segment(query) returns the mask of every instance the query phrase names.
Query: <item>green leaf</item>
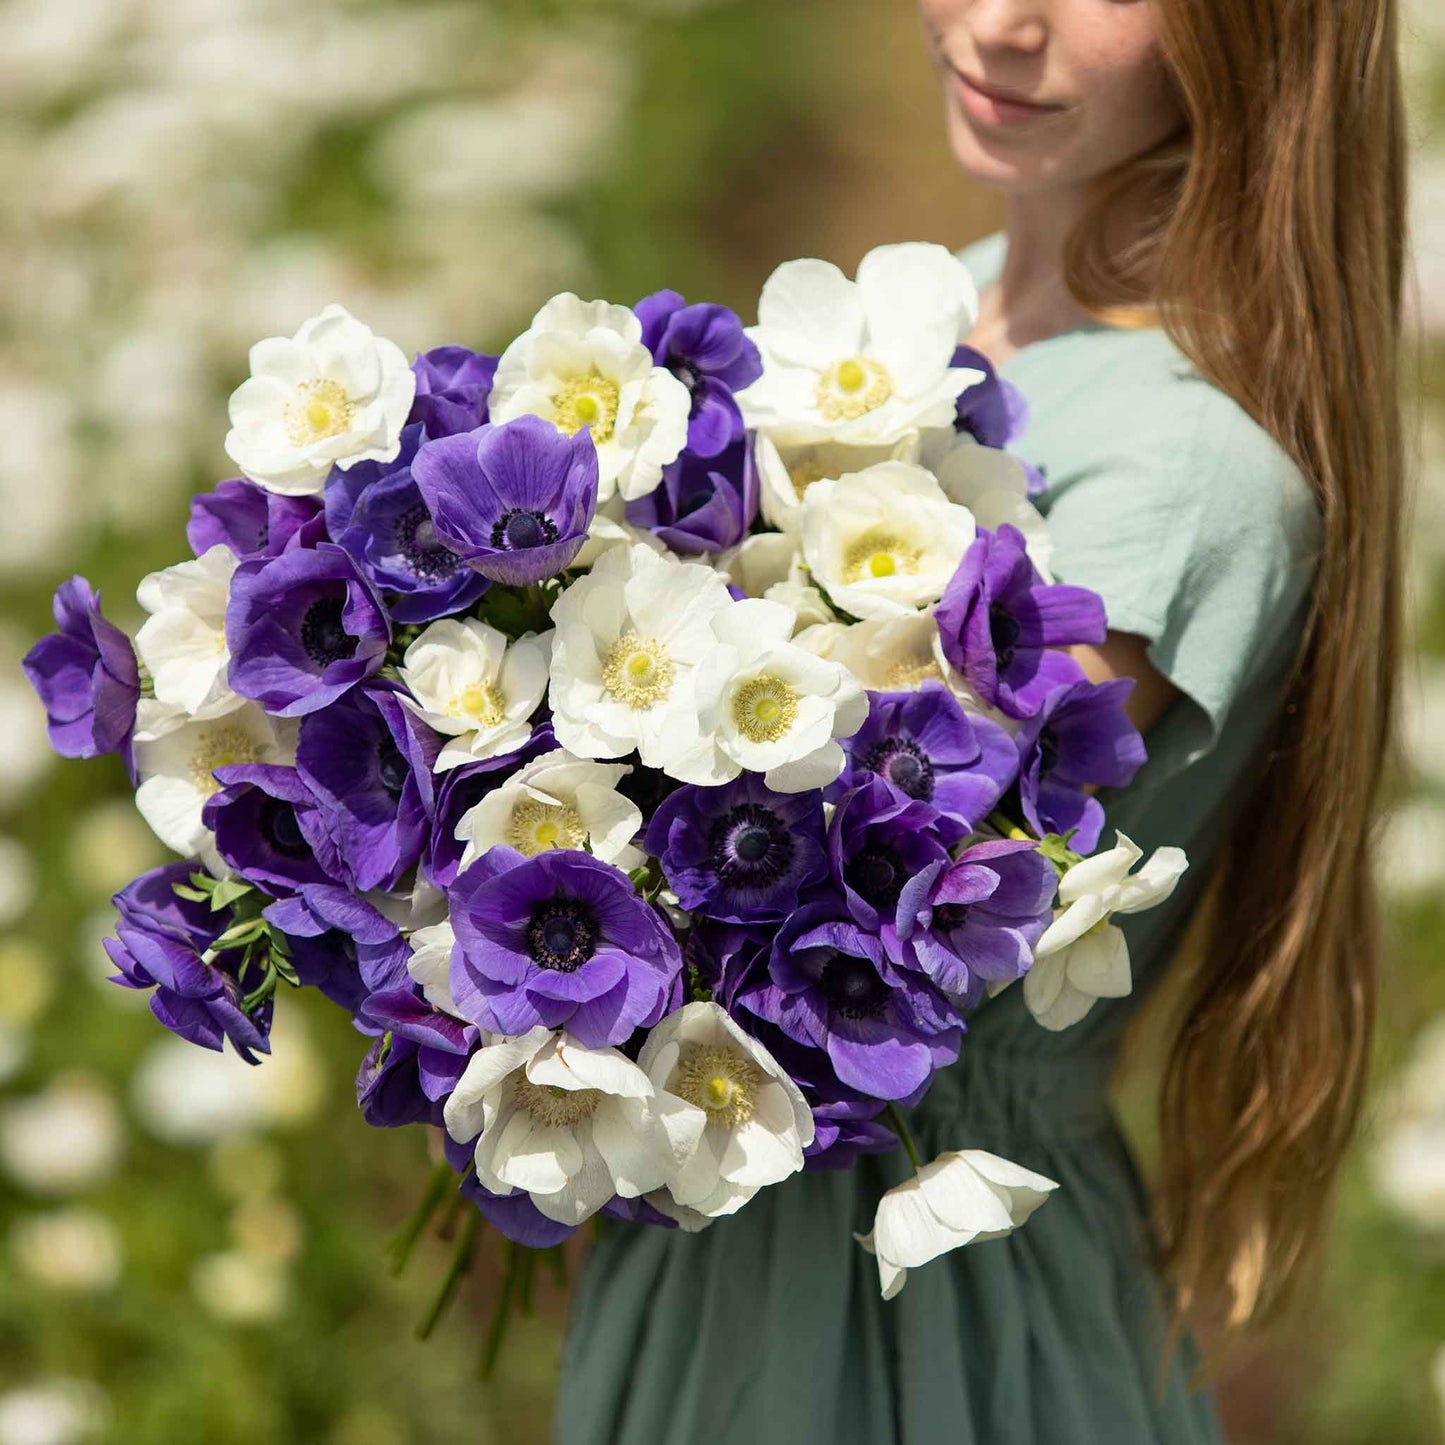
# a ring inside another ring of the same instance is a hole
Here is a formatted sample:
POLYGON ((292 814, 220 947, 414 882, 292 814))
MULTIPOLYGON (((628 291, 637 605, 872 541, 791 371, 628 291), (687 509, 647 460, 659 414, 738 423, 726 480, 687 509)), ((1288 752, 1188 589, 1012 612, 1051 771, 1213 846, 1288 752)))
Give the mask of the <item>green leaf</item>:
POLYGON ((230 905, 253 891, 250 884, 240 878, 231 878, 216 882, 211 893, 211 909, 218 911, 230 905))

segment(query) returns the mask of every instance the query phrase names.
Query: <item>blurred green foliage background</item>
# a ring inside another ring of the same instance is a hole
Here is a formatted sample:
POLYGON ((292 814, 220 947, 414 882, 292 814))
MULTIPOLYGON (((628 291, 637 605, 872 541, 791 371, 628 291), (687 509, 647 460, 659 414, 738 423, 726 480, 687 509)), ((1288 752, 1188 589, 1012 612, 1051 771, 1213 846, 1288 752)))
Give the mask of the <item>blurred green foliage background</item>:
MULTIPOLYGON (((429 1343, 413 1337, 448 1256, 445 1241, 427 1241, 400 1280, 386 1274, 381 1246, 419 1197, 429 1169, 419 1131, 385 1134, 363 1125, 349 1085, 365 1043, 320 999, 286 997, 273 1059, 257 1070, 171 1041, 136 997, 105 983, 109 894, 162 854, 133 810, 119 763, 56 765, 17 661, 48 623, 50 589, 76 570, 101 585, 113 618, 133 627, 139 577, 184 556, 185 497, 224 476, 225 396, 244 374, 247 347, 338 300, 409 352, 452 341, 498 349, 555 290, 632 300, 661 285, 732 304, 751 320, 760 282, 781 258, 818 253, 850 268, 871 244, 918 237, 960 245, 998 224, 997 201, 970 190, 951 168, 911 5, 904 0, 620 0, 608 6, 532 0, 0 0, 0 879, 0 1445, 320 1442, 325 1445, 546 1440, 566 1294, 545 1281, 489 1385, 475 1377, 497 1267, 489 1256, 429 1343)), ((1222 1383, 1232 1438, 1241 1444, 1406 1445, 1440 1439, 1445 1365, 1445 415, 1438 386, 1445 362, 1445 27, 1420 0, 1407 38, 1417 139, 1420 486, 1411 582, 1420 646, 1409 693, 1410 769, 1383 841, 1395 943, 1385 997, 1376 1106, 1348 1177, 1322 1296, 1303 1317, 1242 1353, 1222 1383)), ((1122 1098, 1129 1118, 1147 1117, 1147 1085, 1132 1084, 1122 1098)))

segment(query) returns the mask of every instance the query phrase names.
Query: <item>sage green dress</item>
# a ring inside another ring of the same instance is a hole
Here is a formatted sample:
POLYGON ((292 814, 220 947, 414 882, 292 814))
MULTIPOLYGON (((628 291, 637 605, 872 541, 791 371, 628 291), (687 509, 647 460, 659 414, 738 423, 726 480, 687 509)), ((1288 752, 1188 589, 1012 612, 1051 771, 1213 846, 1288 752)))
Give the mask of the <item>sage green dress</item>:
MULTIPOLYGON (((912 1120, 924 1157, 964 1146, 991 1150, 1057 1180, 1061 1186, 1023 1228, 1004 1239, 963 1248, 913 1272, 894 1301, 881 1301, 875 1261, 856 1244, 883 1190, 907 1174, 902 1156, 870 1160, 848 1172, 805 1172, 762 1192, 740 1212, 695 1235, 606 1222, 580 1281, 564 1357, 558 1445, 1165 1445, 1199 1445, 1219 1439, 1209 1395, 1189 1392, 1187 1349, 1158 1381, 1163 1328, 1139 1179, 1111 1112, 1106 1087, 1125 1022, 1164 965, 1208 871, 1221 817, 1278 709, 1281 681, 1299 634, 1319 541, 1319 515, 1307 483, 1271 440, 1229 399, 1200 379, 1163 333, 1087 327, 1026 348, 1002 368, 1030 400, 1033 420, 1018 450, 1045 472, 1056 576, 1101 593, 1113 628, 1147 637, 1152 662, 1181 692, 1147 737, 1150 759, 1127 790, 1100 793, 1108 820, 1101 847, 1119 827, 1148 852, 1164 843, 1184 846, 1192 864, 1170 902, 1124 921, 1136 978, 1131 999, 1102 1002, 1074 1029, 1051 1034, 1030 1019, 1017 986, 983 1006, 972 1021, 959 1064, 941 1075, 912 1120)), ((997 236, 964 253, 982 287, 997 277, 1003 243, 997 236)))

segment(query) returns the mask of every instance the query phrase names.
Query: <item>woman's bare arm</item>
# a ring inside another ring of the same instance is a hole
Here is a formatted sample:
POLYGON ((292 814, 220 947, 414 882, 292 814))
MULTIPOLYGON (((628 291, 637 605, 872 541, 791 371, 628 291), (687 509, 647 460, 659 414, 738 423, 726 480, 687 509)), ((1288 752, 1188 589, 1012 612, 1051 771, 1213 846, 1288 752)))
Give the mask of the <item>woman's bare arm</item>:
POLYGON ((1163 714, 1177 694, 1177 688, 1156 670, 1146 655, 1147 640, 1137 634, 1110 631, 1101 645, 1077 645, 1069 649, 1091 681, 1102 682, 1125 676, 1135 679, 1135 686, 1126 703, 1126 711, 1137 728, 1144 734, 1163 714))

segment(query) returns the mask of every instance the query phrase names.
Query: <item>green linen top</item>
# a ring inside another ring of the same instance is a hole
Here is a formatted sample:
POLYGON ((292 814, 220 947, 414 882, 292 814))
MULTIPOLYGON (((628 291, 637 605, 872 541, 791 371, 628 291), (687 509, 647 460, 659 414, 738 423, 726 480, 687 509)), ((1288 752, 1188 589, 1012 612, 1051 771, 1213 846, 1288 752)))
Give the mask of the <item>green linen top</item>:
MULTIPOLYGON (((1320 516, 1309 485, 1276 445, 1233 401, 1201 379, 1162 330, 1122 331, 1091 325, 1024 348, 1000 369, 1025 392, 1032 418, 1016 450, 1046 475, 1039 503, 1053 537, 1055 576, 1100 593, 1112 628, 1145 636, 1152 663, 1179 691, 1146 739, 1150 757, 1128 788, 1103 791, 1106 848, 1119 828, 1146 850, 1177 843, 1192 861, 1168 903, 1122 920, 1136 981, 1131 998, 1101 1001, 1078 1026, 1053 1034, 1032 1021, 1015 986, 979 1008, 956 1065, 941 1074, 911 1120, 925 1159, 950 1148, 986 1148, 1058 1180, 1060 1187, 1026 1225, 1006 1238, 959 1249, 915 1271, 894 1301, 880 1300, 875 1262, 856 1245, 883 1190, 907 1175, 901 1156, 867 1159, 850 1171, 807 1171, 760 1193, 739 1212, 694 1235, 605 1221, 580 1279, 565 1351, 556 1432, 561 1445, 1211 1445, 1219 1438, 1209 1397, 1189 1390, 1190 1351, 1178 1353, 1160 1384, 1163 1323, 1140 1182, 1111 1112, 1106 1086, 1126 1019, 1161 971, 1208 876, 1226 806, 1263 745, 1301 629, 1320 540, 1320 516)), ((983 288, 998 278, 1004 239, 996 236, 962 253, 983 288)))

